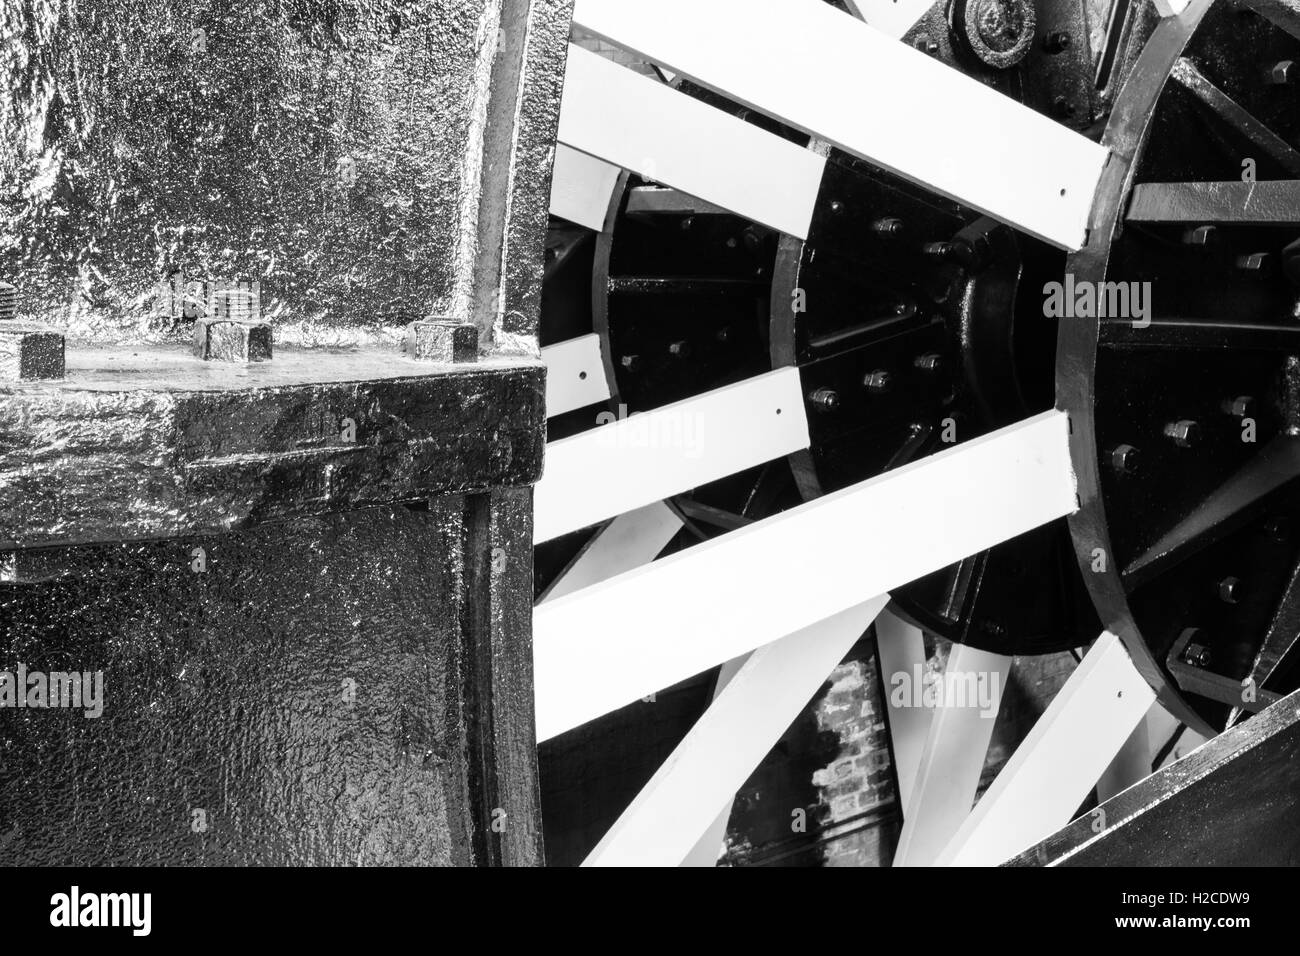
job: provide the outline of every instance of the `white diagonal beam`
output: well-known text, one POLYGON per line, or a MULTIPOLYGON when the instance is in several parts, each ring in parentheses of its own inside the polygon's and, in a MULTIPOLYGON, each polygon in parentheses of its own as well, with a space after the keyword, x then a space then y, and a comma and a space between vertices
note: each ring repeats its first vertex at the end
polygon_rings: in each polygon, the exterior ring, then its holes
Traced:
POLYGON ((547 444, 544 475, 536 487, 534 541, 543 542, 808 447, 809 438, 798 369, 786 368, 705 393, 659 409, 608 422, 569 438, 547 444))
POLYGON ((888 600, 887 594, 848 609, 756 650, 583 863, 589 866, 680 866, 723 807, 815 694, 888 600))
MULTIPOLYGON (((553 172, 550 208, 552 214, 597 231, 602 229, 621 168, 558 142, 553 172)), ((873 27, 893 37, 902 37, 933 4, 931 0, 848 0, 849 9, 873 27)), ((624 104, 620 111, 626 113, 633 104, 624 104)))
POLYGON ((936 0, 847 0, 847 6, 850 12, 874 28, 893 37, 903 37, 935 4, 936 0))
POLYGON ((542 740, 862 602, 1073 511, 1077 503, 1068 447, 1068 421, 1065 413, 1051 411, 732 532, 580 592, 542 604, 534 613, 535 690, 538 739, 542 740), (609 638, 609 621, 619 621, 618 640, 609 638))
POLYGON ((657 502, 616 517, 596 534, 541 597, 538 603, 567 595, 652 562, 683 526, 681 518, 663 502, 657 502))
POLYGON ((605 220, 620 173, 620 168, 557 142, 554 162, 549 210, 552 214, 598 232, 603 230, 605 220))
POLYGON ((1104 147, 819 0, 576 0, 573 22, 585 29, 685 75, 699 83, 924 186, 1061 247, 1075 250, 1083 244, 1094 194, 1109 152, 1104 147))
MULTIPOLYGON (((927 866, 933 864, 970 812, 974 802, 1012 658, 957 643, 952 649, 945 672, 932 688, 935 708, 913 790, 903 810, 904 823, 893 861, 894 866, 927 866)), ((925 706, 923 689, 915 687, 916 675, 912 675, 899 689, 911 690, 913 706, 925 706)))
POLYGON ((609 400, 610 390, 603 362, 600 337, 592 333, 541 349, 541 358, 547 369, 546 390, 546 410, 548 418, 609 400))
MULTIPOLYGON (((1147 716, 1140 720, 1107 767, 1098 778, 1096 785, 1096 801, 1101 804, 1151 775, 1153 755, 1150 743, 1149 719, 1151 715, 1149 710, 1147 716)), ((1157 701, 1150 710, 1164 710, 1157 701)))
POLYGON ((895 774, 899 792, 899 806, 904 809, 908 806, 928 734, 933 710, 929 708, 912 706, 897 693, 900 688, 896 675, 905 675, 907 681, 917 680, 917 673, 924 673, 926 658, 923 633, 920 628, 906 622, 887 608, 876 620, 877 659, 887 704, 895 774))
POLYGON ((806 238, 825 165, 825 158, 653 79, 570 44, 557 138, 561 143, 697 197, 746 218, 800 238, 806 238))
MULTIPOLYGON (((734 789, 726 799, 722 808, 680 863, 685 867, 715 867, 725 842, 726 831, 734 803, 734 789)), ((715 703, 732 680, 752 657, 753 653, 725 662, 720 668, 712 699, 715 703)))
POLYGON ((1148 710, 1156 696, 1133 665, 1118 638, 1107 631, 1093 645, 940 856, 939 865, 995 866, 1033 845, 1065 825, 1148 710))

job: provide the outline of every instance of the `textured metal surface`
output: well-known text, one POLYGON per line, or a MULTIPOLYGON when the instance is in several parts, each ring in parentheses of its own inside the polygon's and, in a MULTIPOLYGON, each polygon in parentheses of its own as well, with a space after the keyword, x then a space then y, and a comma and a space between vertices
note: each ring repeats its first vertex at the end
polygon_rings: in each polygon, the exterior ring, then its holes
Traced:
POLYGON ((242 363, 270 361, 273 354, 273 337, 270 323, 201 318, 194 322, 192 349, 196 356, 207 361, 222 361, 242 363))
POLYGON ((1292 694, 1244 725, 1232 729, 1084 815, 1037 846, 1011 861, 1013 865, 1144 866, 1294 866, 1300 863, 1300 829, 1296 822, 1294 795, 1300 783, 1300 695, 1292 694))
POLYGON ((24 383, 0 391, 0 548, 156 537, 242 528, 259 521, 338 511, 447 493, 534 482, 540 473, 544 438, 543 373, 541 365, 487 361, 471 366, 445 366, 367 353, 297 350, 278 353, 274 361, 248 366, 195 362, 191 357, 160 347, 135 352, 86 350, 72 353, 68 378, 60 384, 24 383), (407 375, 384 379, 396 366, 407 375))
MULTIPOLYGON (((0 585, 0 670, 103 670, 106 702, 101 719, 66 710, 0 708, 0 863, 529 864, 540 861, 531 685, 531 490, 542 468, 544 371, 534 356, 546 204, 568 24, 568 0, 237 0, 230 4, 54 0, 30 5, 5 0, 0 25, 0 276, 17 285, 18 315, 69 332, 65 379, 0 384, 0 550, 0 585), (204 363, 185 347, 204 317, 266 320, 275 336, 273 361, 204 363), (465 323, 446 362, 413 360, 399 348, 410 323, 434 315, 465 323), (215 290, 246 290, 240 311, 208 311, 215 290)), ((248 358, 242 339, 223 357, 248 358)))
POLYGON ((11 322, 0 325, 0 382, 15 382, 33 380, 62 378, 65 368, 65 344, 63 335, 48 327, 17 322, 11 322))
POLYGON ((1129 222, 1207 224, 1242 223, 1296 228, 1300 226, 1300 184, 1293 180, 1272 180, 1260 182, 1240 182, 1143 183, 1134 187, 1127 217, 1129 222))
POLYGON ((20 287, 26 317, 59 324, 77 339, 170 341, 180 333, 158 309, 158 283, 177 271, 204 278, 252 277, 262 282, 263 310, 283 344, 324 345, 396 343, 407 322, 431 312, 470 314, 484 252, 501 262, 502 246, 484 246, 484 214, 513 194, 511 216, 486 225, 510 229, 509 303, 515 333, 529 333, 542 239, 538 208, 545 201, 568 8, 554 0, 469 0, 454 3, 341 0, 319 3, 236 0, 227 4, 53 0, 35 5, 5 0, 0 77, 0 173, 7 185, 0 203, 0 273, 20 287), (506 144, 492 153, 495 135, 506 144))
POLYGON ((1063 322, 1057 369, 1058 404, 1072 414, 1072 454, 1078 474, 1081 510, 1070 519, 1078 561, 1106 628, 1119 635, 1166 709, 1203 735, 1229 725, 1270 692, 1294 690, 1294 667, 1271 668, 1269 687, 1253 666, 1267 634, 1289 617, 1287 592, 1297 561, 1294 442, 1296 384, 1291 372, 1294 290, 1274 266, 1290 234, 1278 225, 1295 221, 1292 161, 1276 143, 1293 141, 1296 131, 1295 88, 1268 82, 1266 67, 1295 57, 1296 4, 1275 5, 1274 17, 1257 16, 1248 5, 1201 0, 1158 26, 1130 74, 1105 134, 1112 153, 1087 246, 1068 261, 1067 272, 1075 286, 1145 284, 1150 306, 1142 322, 1128 314, 1063 322), (1189 628, 1201 629, 1200 652, 1185 662, 1205 673, 1170 673, 1170 652, 1189 628), (1236 705, 1221 691, 1236 684, 1236 705), (1224 581, 1237 582, 1225 598, 1224 581))
POLYGON ((474 833, 467 802, 469 745, 462 717, 464 650, 458 624, 464 527, 439 523, 432 515, 399 509, 317 519, 227 536, 69 550, 64 555, 73 572, 67 580, 37 586, 0 588, 0 670, 103 670, 103 716, 89 720, 77 709, 0 709, 0 864, 442 864, 470 862, 474 833), (205 549, 205 571, 195 572, 195 548, 205 549))
POLYGON ((548 225, 550 186, 573 0, 533 0, 528 4, 527 41, 523 51, 520 85, 513 104, 514 124, 506 155, 510 158, 507 203, 495 214, 505 218, 506 227, 499 253, 500 269, 500 307, 490 309, 490 314, 498 316, 495 339, 498 350, 535 355, 542 291, 542 257, 548 225))

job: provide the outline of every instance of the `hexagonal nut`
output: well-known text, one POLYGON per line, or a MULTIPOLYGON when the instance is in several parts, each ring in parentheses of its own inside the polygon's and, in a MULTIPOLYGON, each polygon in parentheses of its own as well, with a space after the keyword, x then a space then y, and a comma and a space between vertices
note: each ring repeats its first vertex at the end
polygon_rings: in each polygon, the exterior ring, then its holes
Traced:
POLYGON ((9 382, 62 378, 65 373, 65 340, 63 334, 47 327, 12 323, 7 323, 0 327, 0 381, 9 382))
POLYGON ((1165 435, 1173 440, 1176 445, 1183 448, 1189 448, 1198 443, 1201 436, 1200 426, 1194 421, 1188 420, 1180 420, 1166 425, 1164 429, 1165 435))
POLYGON ((407 328, 403 346, 404 351, 411 357, 419 360, 446 363, 474 362, 478 355, 478 330, 475 325, 451 320, 421 320, 410 323, 407 328))
POLYGON ((224 319, 202 318, 196 320, 193 332, 193 350, 195 355, 206 361, 219 361, 244 364, 272 360, 272 329, 269 322, 259 321, 236 321, 224 319))

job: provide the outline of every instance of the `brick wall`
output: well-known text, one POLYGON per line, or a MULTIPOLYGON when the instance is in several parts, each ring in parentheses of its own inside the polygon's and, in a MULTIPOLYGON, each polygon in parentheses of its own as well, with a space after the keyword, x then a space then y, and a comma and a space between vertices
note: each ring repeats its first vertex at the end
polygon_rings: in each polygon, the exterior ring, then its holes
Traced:
MULTIPOLYGON (((722 865, 890 866, 902 822, 890 752, 885 709, 872 641, 865 640, 856 645, 738 793, 729 824, 722 865)), ((1014 660, 978 790, 982 794, 1075 667, 1074 659, 1066 653, 1014 660)), ((927 636, 927 673, 940 674, 946 666, 951 644, 927 636)))

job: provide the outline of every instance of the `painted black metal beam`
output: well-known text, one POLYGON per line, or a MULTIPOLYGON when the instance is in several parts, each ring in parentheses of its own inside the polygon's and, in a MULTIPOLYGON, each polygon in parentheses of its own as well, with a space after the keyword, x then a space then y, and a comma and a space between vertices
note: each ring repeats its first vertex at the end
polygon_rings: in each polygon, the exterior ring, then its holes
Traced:
POLYGON ((1300 226, 1300 180, 1271 180, 1255 182, 1227 181, 1223 182, 1151 183, 1135 185, 1126 219, 1131 223, 1168 224, 1200 224, 1300 226))

